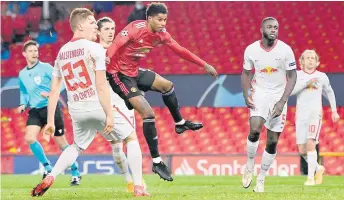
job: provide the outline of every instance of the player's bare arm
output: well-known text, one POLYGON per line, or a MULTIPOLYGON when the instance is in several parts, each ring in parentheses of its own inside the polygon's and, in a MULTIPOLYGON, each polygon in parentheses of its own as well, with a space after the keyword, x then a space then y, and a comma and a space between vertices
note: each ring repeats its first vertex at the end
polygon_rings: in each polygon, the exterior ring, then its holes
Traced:
POLYGON ((62 84, 62 77, 52 76, 51 86, 50 91, 51 89, 49 96, 50 97, 48 103, 48 111, 47 124, 44 131, 46 135, 47 134, 50 135, 54 133, 55 131, 55 124, 54 126, 55 118, 55 114, 56 108, 58 101, 62 84))
POLYGON ((272 112, 272 117, 274 118, 280 116, 283 110, 283 108, 288 99, 292 92, 295 86, 297 78, 297 74, 295 69, 291 70, 287 70, 287 79, 288 79, 285 90, 282 97, 275 105, 272 112))
POLYGON ((241 76, 241 83, 243 91, 243 95, 245 99, 245 102, 248 107, 249 108, 254 109, 254 105, 253 102, 252 97, 253 96, 249 95, 249 91, 251 87, 251 70, 249 70, 243 69, 241 76))

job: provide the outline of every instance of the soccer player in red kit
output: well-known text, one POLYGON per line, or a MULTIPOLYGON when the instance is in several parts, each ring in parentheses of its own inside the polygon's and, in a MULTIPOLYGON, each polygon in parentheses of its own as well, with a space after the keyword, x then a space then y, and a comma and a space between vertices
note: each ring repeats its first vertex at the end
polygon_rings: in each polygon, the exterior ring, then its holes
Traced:
POLYGON ((165 4, 161 3, 151 3, 147 9, 147 20, 141 20, 135 21, 127 25, 116 37, 114 41, 107 50, 107 56, 110 62, 107 67, 108 77, 111 87, 119 96, 125 100, 129 109, 134 108, 143 117, 143 131, 150 150, 150 153, 153 159, 153 166, 152 170, 165 180, 171 181, 173 180, 167 167, 161 160, 158 149, 158 139, 155 124, 155 116, 151 107, 147 101, 143 96, 141 91, 156 91, 162 93, 164 103, 168 108, 176 124, 175 130, 178 134, 182 134, 185 130, 198 130, 204 126, 200 123, 194 123, 190 121, 184 120, 180 113, 179 108, 178 101, 174 90, 173 83, 167 80, 154 72, 147 70, 139 69, 139 60, 147 55, 156 46, 166 45, 173 51, 181 57, 202 67, 212 76, 217 77, 217 72, 213 67, 177 43, 165 29, 167 18, 167 8, 165 4))

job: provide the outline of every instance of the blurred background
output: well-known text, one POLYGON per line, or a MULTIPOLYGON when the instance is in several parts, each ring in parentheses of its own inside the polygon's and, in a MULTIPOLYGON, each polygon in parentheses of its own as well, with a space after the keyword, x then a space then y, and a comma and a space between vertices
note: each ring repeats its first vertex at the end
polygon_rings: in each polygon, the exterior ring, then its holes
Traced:
MULTIPOLYGON (((173 120, 159 95, 152 92, 146 93, 146 97, 154 108, 156 115, 160 149, 174 175, 239 175, 245 161, 246 138, 248 133, 248 113, 242 94, 240 84, 240 74, 242 69, 243 53, 246 46, 261 38, 260 27, 261 20, 268 16, 275 17, 280 22, 279 39, 291 45, 297 60, 304 49, 315 49, 320 56, 319 70, 327 73, 337 98, 338 111, 341 117, 340 123, 332 124, 329 103, 324 99, 324 117, 321 131, 319 148, 320 160, 326 168, 329 175, 344 175, 344 91, 342 86, 344 82, 344 2, 166 2, 169 10, 167 26, 167 31, 182 45, 215 67, 221 75, 217 81, 205 74, 204 69, 186 61, 173 54, 168 48, 155 48, 149 56, 141 61, 141 67, 153 70, 174 82, 184 118, 205 123, 205 128, 196 132, 188 132, 180 137, 175 133, 173 120)), ((32 155, 29 147, 24 140, 27 112, 19 115, 15 109, 19 104, 19 89, 17 76, 20 70, 27 65, 22 53, 23 42, 32 39, 36 40, 40 45, 39 53, 41 61, 53 64, 60 47, 71 39, 72 35, 68 21, 70 11, 77 7, 85 7, 94 11, 96 19, 106 16, 111 17, 116 23, 116 32, 121 31, 129 21, 144 19, 147 2, 15 2, 1 2, 1 164, 1 173, 28 174, 42 173, 43 169, 32 155)), ((269 172, 272 175, 288 176, 308 173, 298 154, 295 142, 295 96, 288 103, 287 123, 278 145, 278 156, 269 172)), ((113 174, 118 172, 111 157, 111 147, 102 137, 97 136, 92 144, 78 160, 81 172, 113 174)), ((142 119, 136 114, 137 133, 144 156, 144 173, 151 173, 151 162, 148 149, 142 133, 142 119)), ((39 139, 53 164, 61 152, 52 139, 49 143, 40 137, 39 139)), ((63 108, 66 132, 69 142, 73 141, 71 121, 67 108, 63 108)), ((266 136, 264 129, 258 151, 260 156, 265 148, 266 136)), ((65 91, 60 101, 65 105, 65 91)), ((261 163, 259 156, 256 163, 261 163)))

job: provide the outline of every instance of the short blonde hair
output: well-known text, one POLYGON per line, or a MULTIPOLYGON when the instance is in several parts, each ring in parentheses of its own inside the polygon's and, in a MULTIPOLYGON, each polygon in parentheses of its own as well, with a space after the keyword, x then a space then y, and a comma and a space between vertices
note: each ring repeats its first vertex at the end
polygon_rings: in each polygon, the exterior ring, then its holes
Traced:
POLYGON ((94 16, 93 12, 86 8, 76 8, 71 12, 69 21, 70 23, 71 28, 73 32, 76 30, 77 26, 80 21, 85 20, 89 17, 87 16, 94 16))
POLYGON ((315 55, 316 62, 319 63, 320 61, 319 55, 317 53, 314 49, 310 50, 311 49, 306 49, 301 55, 299 61, 301 70, 302 68, 303 70, 304 61, 303 63, 306 52, 307 53, 314 53, 315 55))

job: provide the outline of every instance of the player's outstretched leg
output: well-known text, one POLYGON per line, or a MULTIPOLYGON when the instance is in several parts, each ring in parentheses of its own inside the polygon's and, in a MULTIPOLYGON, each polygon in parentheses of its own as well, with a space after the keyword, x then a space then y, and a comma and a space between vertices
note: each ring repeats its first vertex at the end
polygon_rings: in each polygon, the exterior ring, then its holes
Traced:
POLYGON ((143 131, 147 144, 148 144, 151 156, 153 159, 153 164, 152 171, 157 174, 163 179, 169 181, 173 181, 173 178, 172 178, 168 168, 162 160, 159 153, 158 146, 158 138, 156 129, 155 124, 155 115, 153 110, 147 101, 143 96, 139 95, 131 98, 129 100, 131 104, 138 113, 142 116, 143 120, 143 131))
POLYGON ((156 73, 155 74, 155 78, 151 88, 153 90, 162 93, 162 95, 163 101, 168 108, 175 122, 175 130, 178 134, 182 134, 183 133, 187 130, 192 130, 194 131, 203 128, 203 124, 198 122, 193 122, 189 120, 185 120, 182 116, 179 109, 179 105, 176 93, 175 92, 174 87, 172 82, 162 77, 156 73))
POLYGON ((41 127, 39 126, 33 125, 29 125, 26 127, 25 140, 29 146, 33 154, 45 168, 45 171, 43 175, 43 179, 45 178, 47 174, 51 172, 52 168, 50 162, 46 156, 44 152, 44 150, 40 143, 36 140, 37 136, 39 133, 41 129, 41 127))
POLYGON ((52 170, 50 174, 49 174, 31 191, 31 195, 34 196, 41 196, 51 187, 55 180, 57 175, 58 175, 64 171, 74 163, 81 152, 81 149, 74 144, 65 149, 60 156, 52 170))
POLYGON ((40 184, 39 183, 36 187, 35 186, 31 192, 31 196, 35 197, 36 196, 43 196, 43 194, 53 185, 55 178, 53 176, 49 176, 49 175, 47 176, 42 180, 40 184))
MULTIPOLYGON (((70 186, 79 186, 82 178, 78 169, 78 164, 79 163, 75 162, 71 165, 72 178, 71 179, 70 186)), ((64 135, 65 134, 57 136, 54 137, 55 141, 62 151, 63 151, 69 147, 69 144, 68 144, 66 139, 64 135)), ((56 136, 56 133, 55 134, 56 136)))
POLYGON ((247 138, 247 160, 245 170, 242 176, 242 186, 245 188, 249 188, 252 182, 252 180, 254 169, 254 160, 259 144, 259 138, 262 127, 265 121, 262 117, 251 117, 250 120, 250 132, 247 138))
POLYGON ((262 156, 261 167, 260 173, 259 174, 257 178, 256 187, 254 188, 254 192, 264 192, 264 186, 265 178, 266 174, 269 169, 275 158, 277 153, 276 149, 277 149, 278 140, 280 135, 280 132, 274 132, 270 130, 268 130, 267 133, 267 142, 265 150, 262 156))

